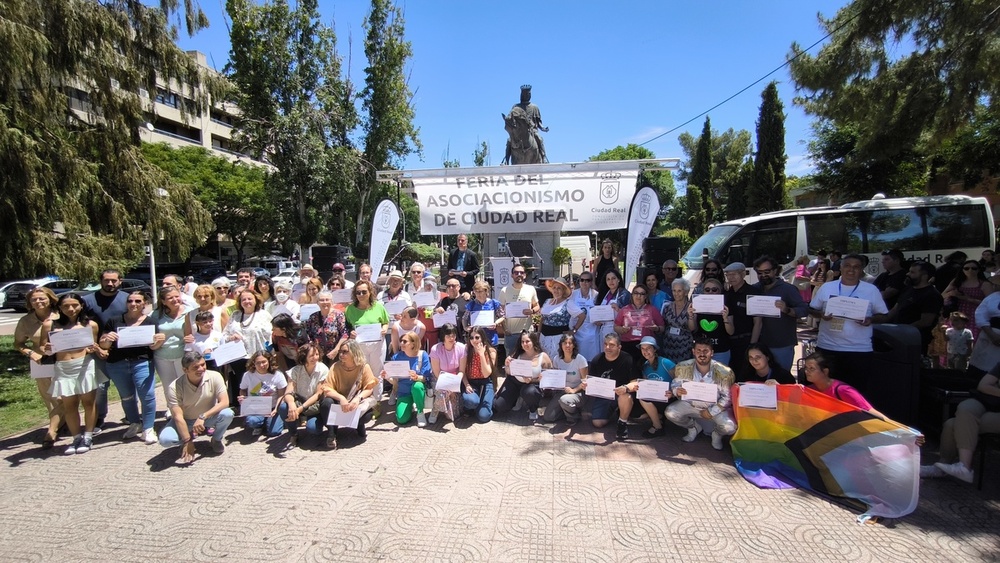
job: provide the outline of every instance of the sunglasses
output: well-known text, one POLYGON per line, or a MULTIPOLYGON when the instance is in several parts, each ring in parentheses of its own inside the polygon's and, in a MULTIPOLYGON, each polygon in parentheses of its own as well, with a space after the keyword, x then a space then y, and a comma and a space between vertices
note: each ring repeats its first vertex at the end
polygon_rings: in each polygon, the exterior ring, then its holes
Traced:
POLYGON ((359 295, 368 295, 370 291, 366 290, 359 290, 355 292, 359 295))
POLYGON ((963 270, 966 271, 977 271, 980 269, 977 267, 964 267, 963 270))
POLYGON ((633 297, 634 296, 645 296, 648 295, 644 292, 635 292, 636 291, 632 292, 633 297))
POLYGON ((585 283, 589 283, 593 281, 591 278, 579 278, 579 281, 585 283))
POLYGON ((141 304, 145 302, 144 300, 140 299, 129 299, 128 298, 127 303, 132 304, 141 304))
POLYGON ((703 288, 702 292, 705 293, 721 293, 721 289, 720 289, 716 287, 712 287, 708 288, 703 288))
POLYGON ((706 268, 703 270, 707 273, 715 273, 719 272, 719 269, 715 268, 706 268))

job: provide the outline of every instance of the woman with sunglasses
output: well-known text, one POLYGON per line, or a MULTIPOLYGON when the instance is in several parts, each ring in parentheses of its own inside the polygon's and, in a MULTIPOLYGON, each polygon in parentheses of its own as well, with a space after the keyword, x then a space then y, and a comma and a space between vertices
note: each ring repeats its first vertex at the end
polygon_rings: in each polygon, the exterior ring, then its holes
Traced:
POLYGON ((966 327, 971 330, 974 339, 978 337, 979 330, 975 320, 975 310, 987 295, 991 294, 994 290, 993 284, 988 281, 979 262, 975 260, 966 260, 963 264, 962 269, 950 283, 942 294, 946 306, 950 304, 956 310, 965 314, 968 318, 966 327))
POLYGON ((589 319, 589 310, 594 307, 598 293, 594 283, 595 278, 593 273, 584 271, 578 278, 579 288, 573 291, 570 298, 574 306, 582 312, 569 322, 580 354, 588 361, 601 352, 601 347, 598 341, 598 327, 589 319))
MULTIPOLYGON (((730 352, 731 348, 730 337, 735 331, 733 319, 729 315, 728 307, 723 306, 721 313, 697 312, 693 302, 689 305, 688 318, 688 327, 695 339, 701 335, 711 343, 714 353, 712 359, 729 367, 730 361, 730 352)), ((702 294, 708 295, 723 294, 723 282, 713 278, 704 281, 702 285, 702 294)))
POLYGON ((119 333, 123 328, 146 327, 156 327, 155 321, 143 313, 148 302, 144 291, 133 291, 127 296, 125 313, 118 318, 108 319, 99 342, 100 347, 108 352, 106 367, 106 373, 118 390, 125 415, 129 425, 122 438, 130 439, 141 435, 147 445, 157 444, 157 435, 154 429, 156 411, 155 380, 152 363, 154 352, 166 342, 166 334, 154 332, 152 343, 147 345, 118 348, 119 333))
MULTIPOLYGON (((392 356, 391 361, 406 361, 409 365, 408 377, 394 380, 394 386, 397 391, 396 418, 397 425, 405 425, 415 415, 417 426, 422 428, 426 426, 427 422, 424 414, 425 402, 428 392, 433 387, 433 378, 432 363, 428 354, 420 349, 421 339, 415 332, 407 332, 400 337, 400 350, 392 356)), ((384 380, 387 374, 383 368, 381 375, 384 380)))
POLYGON ((644 285, 636 285, 631 292, 631 303, 620 310, 616 316, 614 323, 614 330, 619 336, 622 346, 622 352, 629 354, 637 365, 643 361, 643 357, 639 348, 639 342, 645 337, 659 338, 664 328, 664 321, 659 311, 647 302, 648 290, 644 285))
POLYGON ((495 396, 496 382, 495 366, 497 357, 497 352, 490 342, 489 336, 483 327, 472 327, 469 331, 466 347, 465 370, 463 374, 463 382, 462 407, 464 411, 473 413, 479 422, 484 423, 490 421, 493 415, 493 408, 495 396))
MULTIPOLYGON (((380 333, 382 337, 371 341, 357 341, 364 353, 366 362, 370 367, 373 374, 381 374, 386 352, 385 336, 388 334, 390 318, 383 304, 375 299, 376 295, 373 283, 369 281, 359 280, 352 289, 352 303, 347 306, 345 313, 347 328, 350 332, 350 338, 357 340, 357 327, 368 325, 380 325, 380 333)), ((376 402, 380 400, 383 387, 381 379, 375 388, 374 393, 376 402)), ((380 414, 376 409, 375 418, 380 414)))

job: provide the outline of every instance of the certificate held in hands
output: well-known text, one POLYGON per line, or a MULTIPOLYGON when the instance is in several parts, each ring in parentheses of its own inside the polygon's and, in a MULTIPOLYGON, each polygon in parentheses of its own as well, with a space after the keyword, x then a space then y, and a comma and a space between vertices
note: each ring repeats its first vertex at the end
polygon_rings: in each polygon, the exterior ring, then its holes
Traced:
POLYGON ((615 393, 616 381, 612 379, 597 377, 590 377, 585 380, 587 384, 585 392, 586 395, 612 400, 615 399, 615 393))
POLYGON ((868 315, 869 301, 864 299, 839 296, 833 296, 827 301, 825 309, 825 314, 833 317, 839 317, 863 322, 868 315))
POLYGON ((456 374, 445 372, 440 372, 435 385, 435 391, 442 391, 459 393, 462 392, 462 377, 456 374))
POLYGON ((249 358, 243 341, 237 340, 231 342, 227 342, 219 346, 212 351, 212 359, 218 367, 231 363, 236 360, 249 358))
POLYGON ((245 396, 240 404, 240 415, 247 416, 268 416, 272 413, 273 396, 245 396))
POLYGON ((590 318, 590 322, 613 322, 615 319, 616 313, 611 305, 598 305, 590 308, 588 312, 590 318))
POLYGON ((470 313, 471 326, 486 327, 495 325, 495 312, 492 310, 481 310, 479 311, 475 311, 470 313))
POLYGON ((141 326, 128 327, 124 326, 115 329, 118 335, 117 348, 126 348, 148 346, 152 345, 155 332, 155 326, 149 325, 143 325, 141 326))
POLYGON ((410 365, 408 361, 388 361, 384 363, 384 369, 388 378, 397 379, 408 379, 410 376, 410 365))
POLYGON ((357 408, 349 412, 344 412, 342 406, 338 404, 333 404, 330 409, 327 424, 331 426, 353 428, 357 428, 362 412, 362 408, 357 408))
POLYGON ((367 325, 361 325, 354 327, 357 342, 377 342, 383 338, 382 333, 382 324, 369 324, 367 325))
POLYGON ((94 341, 92 328, 86 327, 72 329, 52 331, 47 336, 52 347, 52 351, 56 353, 83 349, 93 345, 94 341))
POLYGON ((566 370, 552 369, 541 370, 541 377, 539 387, 543 389, 564 389, 566 385, 567 374, 566 370))
POLYGON ((691 381, 684 381, 682 386, 686 391, 686 395, 679 396, 682 400, 689 401, 694 401, 710 403, 714 403, 718 401, 718 386, 714 383, 710 383, 691 381))
POLYGON ((670 396, 670 383, 665 381, 649 380, 639 380, 636 397, 641 400, 659 402, 665 402, 669 401, 670 396))

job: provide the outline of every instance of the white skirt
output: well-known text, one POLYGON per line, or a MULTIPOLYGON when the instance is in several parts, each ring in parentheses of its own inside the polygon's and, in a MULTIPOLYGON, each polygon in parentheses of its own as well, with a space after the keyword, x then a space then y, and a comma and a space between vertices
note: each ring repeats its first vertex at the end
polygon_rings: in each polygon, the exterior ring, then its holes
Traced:
POLYGON ((54 375, 49 392, 53 398, 59 398, 86 394, 95 390, 97 386, 95 364, 92 356, 88 354, 80 358, 70 360, 56 361, 54 368, 54 375))

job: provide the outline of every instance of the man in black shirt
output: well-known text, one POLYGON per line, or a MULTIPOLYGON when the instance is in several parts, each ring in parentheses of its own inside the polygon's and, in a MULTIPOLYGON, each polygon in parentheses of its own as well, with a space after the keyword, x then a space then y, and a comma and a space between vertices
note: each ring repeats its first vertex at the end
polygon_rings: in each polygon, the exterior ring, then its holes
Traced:
POLYGON ((613 407, 617 401, 620 410, 616 435, 619 440, 627 440, 628 433, 627 420, 632 402, 628 398, 627 384, 634 379, 634 366, 632 357, 627 354, 622 354, 620 337, 615 332, 605 336, 603 341, 604 347, 604 352, 591 360, 588 371, 588 378, 598 378, 613 379, 616 384, 615 392, 617 400, 594 397, 592 405, 592 424, 597 428, 602 428, 607 425, 613 407))
POLYGON ((881 260, 884 271, 876 277, 874 284, 879 290, 887 307, 891 310, 905 288, 907 273, 903 267, 904 257, 901 251, 896 248, 882 252, 881 260))
MULTIPOLYGON (((121 317, 127 310, 127 295, 119 289, 121 284, 122 274, 117 270, 109 269, 102 272, 100 280, 101 289, 82 298, 85 310, 91 319, 95 321, 102 330, 107 324, 109 320, 121 317)), ((96 411, 97 419, 94 430, 95 435, 100 433, 108 411, 107 392, 109 384, 106 371, 106 361, 97 357, 95 365, 98 374, 103 374, 104 383, 98 384, 96 399, 96 411)))
POLYGON ((927 347, 932 338, 931 332, 937 322, 943 303, 943 299, 935 287, 930 283, 930 279, 934 277, 935 269, 931 264, 921 261, 911 265, 906 275, 909 287, 905 289, 895 305, 886 316, 886 322, 897 322, 901 324, 909 324, 920 330, 922 351, 926 354, 927 347))

